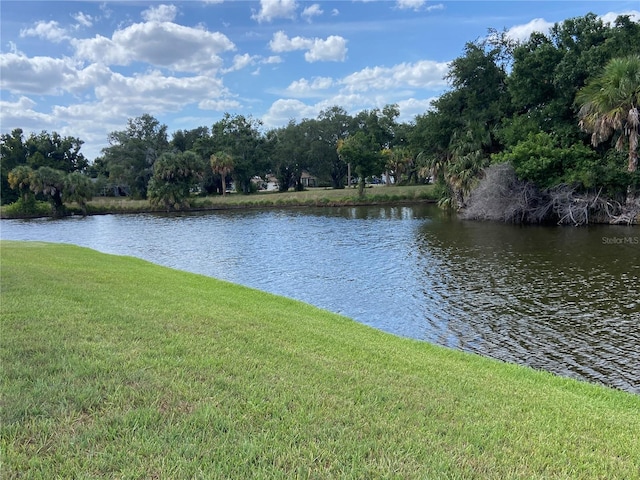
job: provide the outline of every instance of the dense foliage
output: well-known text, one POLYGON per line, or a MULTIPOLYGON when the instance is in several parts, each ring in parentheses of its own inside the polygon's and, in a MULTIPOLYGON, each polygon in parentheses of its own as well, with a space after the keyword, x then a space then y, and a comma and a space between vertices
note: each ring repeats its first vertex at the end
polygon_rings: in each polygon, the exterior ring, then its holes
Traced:
MULTIPOLYGON (((280 191, 304 189, 303 174, 313 176, 319 186, 342 188, 358 180, 361 193, 366 180, 398 184, 436 182, 441 204, 460 209, 468 208, 470 196, 491 164, 509 163, 515 175, 514 185, 528 182, 542 193, 564 185, 577 194, 605 198, 617 213, 638 202, 637 148, 638 144, 638 104, 640 92, 640 39, 640 24, 623 15, 610 25, 592 14, 555 24, 548 34, 534 33, 524 42, 514 42, 506 33, 490 29, 487 38, 467 43, 461 56, 452 61, 447 78, 451 88, 432 103, 431 108, 408 123, 400 123, 397 104, 349 115, 340 105, 323 110, 315 119, 306 118, 266 132, 259 120, 229 113, 211 126, 173 132, 169 140, 168 127, 147 113, 129 121, 126 130, 110 133, 109 145, 88 169, 107 193, 151 199, 170 208, 183 208, 194 192, 224 194, 230 184, 244 194, 252 193, 268 179, 275 180, 280 191), (191 164, 179 188, 176 175, 166 171, 182 171, 181 163, 188 158, 191 164)), ((17 166, 47 167, 66 172, 87 171, 87 163, 79 152, 80 140, 41 133, 24 140, 20 129, 2 137, 2 203, 13 202, 26 192, 24 182, 16 180, 14 188, 7 188, 9 172, 17 166)))

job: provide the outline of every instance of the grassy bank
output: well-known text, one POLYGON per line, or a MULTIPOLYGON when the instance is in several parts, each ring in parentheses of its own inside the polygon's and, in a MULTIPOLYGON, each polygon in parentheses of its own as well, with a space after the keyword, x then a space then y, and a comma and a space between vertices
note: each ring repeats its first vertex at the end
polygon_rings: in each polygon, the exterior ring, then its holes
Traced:
MULTIPOLYGON (((358 197, 357 189, 338 189, 313 188, 300 192, 259 192, 249 195, 233 193, 224 196, 192 197, 191 210, 211 210, 241 208, 259 208, 282 207, 328 206, 383 204, 422 201, 435 201, 434 185, 415 185, 413 186, 378 186, 366 189, 363 198, 358 197)), ((136 200, 124 197, 97 197, 88 203, 87 210, 88 214, 125 213, 160 212, 165 211, 165 207, 151 205, 148 200, 136 200)), ((0 218, 21 218, 27 216, 46 216, 49 209, 47 203, 41 202, 38 210, 28 215, 9 205, 0 207, 0 218)), ((70 213, 80 214, 82 210, 76 205, 70 203, 67 207, 70 213)))
POLYGON ((339 316, 300 303, 198 275, 175 271, 130 258, 106 255, 78 247, 37 243, 1 242, 1 419, 2 479, 13 478, 435 478, 518 478, 637 479, 640 465, 640 397, 385 334, 339 316))

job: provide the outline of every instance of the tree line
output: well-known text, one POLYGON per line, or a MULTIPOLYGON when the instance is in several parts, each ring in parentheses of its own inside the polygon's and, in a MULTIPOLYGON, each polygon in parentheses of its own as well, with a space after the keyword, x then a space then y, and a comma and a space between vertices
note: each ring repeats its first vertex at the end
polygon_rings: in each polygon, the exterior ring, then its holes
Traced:
POLYGON ((504 32, 491 29, 486 38, 467 43, 461 56, 452 61, 447 78, 450 88, 411 122, 400 122, 398 105, 388 105, 351 115, 337 105, 322 111, 316 118, 290 122, 283 127, 265 130, 259 119, 227 113, 213 125, 168 133, 168 128, 148 113, 128 121, 125 129, 109 134, 109 145, 90 166, 79 152, 81 140, 47 133, 29 136, 25 141, 21 129, 1 137, 3 203, 13 202, 30 191, 42 197, 48 186, 62 193, 55 199, 48 197, 54 208, 72 192, 79 198, 84 190, 75 186, 68 174, 77 173, 95 178, 91 183, 174 209, 186 208, 195 192, 224 195, 231 181, 239 192, 250 194, 256 189, 255 177, 276 177, 280 191, 303 188, 302 175, 305 171, 317 178, 320 185, 343 189, 351 175, 358 179, 361 195, 367 178, 382 177, 390 184, 435 182, 441 205, 464 210, 469 217, 500 219, 506 221, 544 221, 550 218, 576 223, 593 209, 622 218, 627 210, 638 203, 639 176, 637 171, 638 113, 640 86, 640 25, 624 15, 609 25, 592 13, 555 24, 548 34, 534 33, 524 42, 515 42, 504 32), (39 184, 34 175, 43 168, 57 170, 68 177, 55 180, 48 170, 39 184), (29 167, 33 173, 9 175, 17 167, 29 167))

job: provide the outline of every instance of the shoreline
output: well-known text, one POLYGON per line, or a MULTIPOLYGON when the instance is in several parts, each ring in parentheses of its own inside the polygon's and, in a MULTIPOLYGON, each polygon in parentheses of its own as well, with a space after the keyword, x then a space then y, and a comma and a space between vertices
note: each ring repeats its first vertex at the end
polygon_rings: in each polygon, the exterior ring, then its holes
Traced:
MULTIPOLYGON (((419 185, 402 187, 371 187, 367 189, 364 198, 358 198, 356 189, 310 189, 300 192, 260 192, 249 195, 234 193, 223 196, 193 197, 192 207, 180 209, 168 209, 162 206, 152 206, 148 200, 137 200, 126 197, 97 197, 88 202, 86 216, 117 214, 180 214, 196 212, 271 208, 341 207, 384 205, 405 205, 419 203, 437 203, 432 194, 433 185, 419 185)), ((6 205, 0 208, 0 219, 20 219, 53 218, 52 216, 41 213, 30 214, 7 212, 6 205)), ((84 214, 79 206, 70 203, 67 207, 67 213, 62 218, 84 214)))

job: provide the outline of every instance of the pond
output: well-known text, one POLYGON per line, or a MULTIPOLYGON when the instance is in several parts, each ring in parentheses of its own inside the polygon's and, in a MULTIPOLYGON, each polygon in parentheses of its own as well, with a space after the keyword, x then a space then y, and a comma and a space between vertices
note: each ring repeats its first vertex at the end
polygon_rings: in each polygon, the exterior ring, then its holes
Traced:
POLYGON ((582 228, 501 225, 493 223, 461 221, 431 205, 223 211, 180 215, 111 215, 55 220, 1 220, 1 239, 34 240, 72 243, 108 253, 136 256, 159 264, 223 279, 303 301, 397 335, 422 340, 633 392, 640 393, 640 230, 631 227, 593 226, 582 228))

